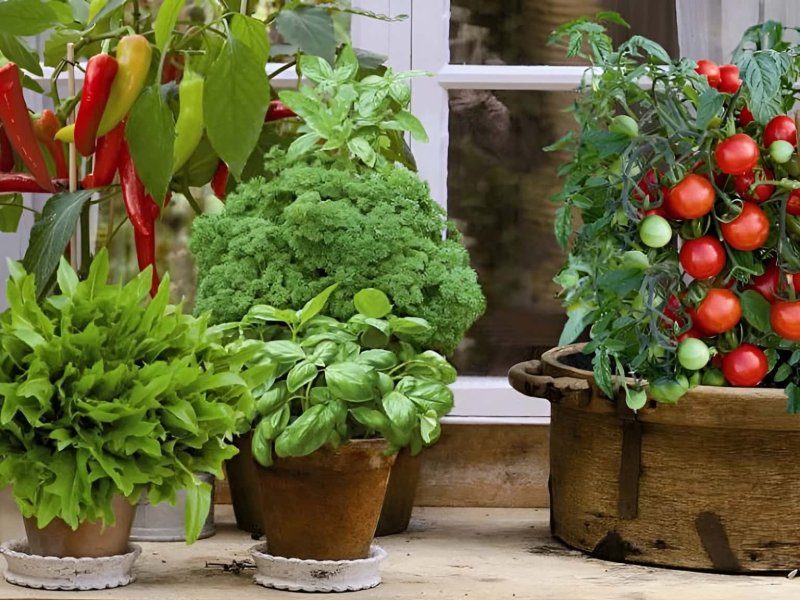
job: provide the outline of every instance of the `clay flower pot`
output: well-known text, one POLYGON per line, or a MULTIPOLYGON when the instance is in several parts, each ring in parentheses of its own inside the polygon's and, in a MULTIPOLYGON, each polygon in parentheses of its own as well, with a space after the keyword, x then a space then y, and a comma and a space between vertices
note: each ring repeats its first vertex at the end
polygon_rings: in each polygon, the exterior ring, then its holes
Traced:
POLYGON ((382 439, 353 440, 336 449, 323 448, 306 457, 276 458, 272 467, 259 469, 263 505, 264 527, 270 555, 307 560, 354 560, 368 557, 378 521, 394 456, 385 456, 389 443, 382 439))
POLYGON ((135 512, 135 508, 123 496, 114 496, 113 507, 116 520, 114 526, 104 526, 102 521, 81 523, 75 531, 60 518, 53 519, 48 525, 41 529, 37 527, 36 518, 25 518, 24 523, 31 554, 61 558, 68 557, 102 557, 122 555, 129 552, 129 537, 135 512))
POLYGON ((413 456, 408 448, 404 448, 398 453, 390 475, 377 529, 375 536, 382 536, 403 533, 408 527, 413 509, 420 474, 421 460, 421 455, 413 456))

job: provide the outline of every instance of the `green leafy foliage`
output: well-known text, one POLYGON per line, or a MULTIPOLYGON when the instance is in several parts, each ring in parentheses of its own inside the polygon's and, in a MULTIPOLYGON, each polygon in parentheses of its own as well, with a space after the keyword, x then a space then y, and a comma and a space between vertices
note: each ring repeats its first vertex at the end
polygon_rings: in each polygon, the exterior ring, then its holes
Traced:
MULTIPOLYGON (((257 178, 241 185, 227 199, 225 210, 217 215, 204 215, 194 222, 189 246, 196 259, 199 275, 196 311, 212 310, 214 322, 237 321, 255 304, 300 306, 333 283, 339 283, 328 304, 328 315, 346 320, 355 314, 354 295, 363 288, 379 288, 394 299, 394 314, 420 316, 432 325, 425 339, 427 346, 448 355, 484 309, 485 301, 456 228, 446 222, 442 209, 431 199, 427 186, 416 175, 401 167, 382 171, 361 171, 323 157, 315 160, 291 161, 278 149, 267 156, 267 179, 257 178), (442 237, 442 229, 447 228, 447 238, 442 237)), ((413 329, 413 320, 402 324, 413 329)))
POLYGON ((300 135, 289 148, 289 157, 293 159, 313 152, 333 156, 344 162, 357 161, 369 167, 381 167, 394 162, 400 162, 413 169, 414 165, 407 155, 403 134, 407 132, 418 141, 427 141, 427 135, 420 121, 407 110, 411 97, 407 82, 411 78, 425 74, 423 72, 409 71, 396 73, 388 67, 381 72, 363 76, 357 56, 350 46, 344 46, 333 66, 320 57, 307 55, 300 58, 299 66, 303 77, 313 82, 315 86, 301 85, 300 90, 285 90, 280 93, 281 100, 304 120, 298 131, 300 135))
MULTIPOLYGON (((273 456, 305 456, 326 445, 337 446, 352 438, 384 437, 390 442, 392 452, 409 445, 413 454, 437 441, 440 434, 439 420, 451 410, 454 396, 448 386, 456 377, 455 369, 439 354, 431 350, 422 351, 422 341, 430 327, 423 319, 417 319, 418 328, 414 334, 405 333, 395 325, 405 320, 389 313, 378 318, 359 312, 344 322, 322 314, 333 289, 328 287, 305 306, 319 307, 318 312, 308 319, 303 318, 304 308, 296 311, 261 305, 254 306, 239 323, 239 338, 230 345, 251 357, 245 364, 245 377, 257 378, 265 373, 269 374, 254 390, 256 405, 252 450, 256 460, 266 467, 272 464, 273 456), (382 332, 380 348, 375 348, 373 331, 382 332)), ((370 306, 391 306, 389 299, 378 289, 367 291, 370 306)))
POLYGON ((222 477, 221 462, 237 453, 229 438, 251 419, 253 404, 248 385, 240 375, 241 361, 236 352, 223 346, 220 333, 207 330, 207 317, 197 319, 168 304, 168 277, 163 282, 155 298, 147 304, 151 276, 148 270, 124 286, 107 284, 108 258, 104 250, 94 260, 87 278, 83 282, 62 258, 57 277, 60 292, 38 305, 34 277, 16 263, 10 263, 11 277, 7 285, 9 309, 0 316, 0 408, 0 483, 12 485, 18 506, 25 517, 36 517, 41 528, 57 516, 74 528, 81 522, 98 520, 113 524, 112 497, 120 494, 134 504, 145 489, 151 502, 175 501, 177 490, 188 488, 187 539, 191 543, 199 533, 211 502, 193 473, 206 472, 222 477))
POLYGON ((332 64, 336 45, 333 21, 328 11, 321 7, 299 6, 293 10, 282 11, 276 18, 276 29, 289 44, 293 44, 306 54, 318 56, 332 64))
POLYGON ((172 113, 160 92, 159 86, 151 86, 142 93, 131 110, 126 127, 126 137, 137 172, 147 190, 159 204, 163 203, 171 179, 173 160, 173 149, 175 138, 175 123, 172 113), (159 152, 154 152, 153 148, 158 148, 159 152))

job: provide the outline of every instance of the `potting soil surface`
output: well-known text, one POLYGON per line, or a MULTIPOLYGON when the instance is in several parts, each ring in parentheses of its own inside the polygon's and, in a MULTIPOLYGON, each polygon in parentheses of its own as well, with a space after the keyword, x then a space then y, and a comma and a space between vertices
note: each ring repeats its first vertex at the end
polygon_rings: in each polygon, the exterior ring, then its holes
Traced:
MULTIPOLYGON (((756 600, 800 598, 800 576, 790 580, 788 574, 764 576, 731 576, 617 564, 589 558, 550 538, 546 509, 416 508, 408 533, 381 538, 378 542, 389 554, 382 566, 383 582, 379 587, 345 596, 360 600, 451 599, 503 600, 615 600, 756 600)), ((234 527, 230 506, 217 506, 217 535, 188 547, 181 543, 141 543, 143 551, 136 565, 137 580, 127 587, 93 592, 53 592, 22 588, 0 581, 0 600, 19 599, 222 600, 274 599, 300 597, 295 593, 267 589, 254 584, 251 569, 235 573, 206 563, 228 564, 249 559, 249 548, 258 543, 234 527)))

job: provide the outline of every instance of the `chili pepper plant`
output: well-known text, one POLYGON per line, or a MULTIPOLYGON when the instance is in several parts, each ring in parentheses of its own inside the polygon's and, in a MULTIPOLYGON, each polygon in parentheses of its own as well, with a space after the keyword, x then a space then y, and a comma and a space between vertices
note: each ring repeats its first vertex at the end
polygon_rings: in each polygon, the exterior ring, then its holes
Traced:
POLYGON ((590 341, 583 351, 591 355, 596 383, 611 398, 620 384, 632 409, 642 408, 649 397, 660 402, 675 402, 693 385, 774 386, 786 388, 789 412, 800 411, 800 171, 795 120, 788 114, 798 98, 794 87, 800 73, 800 48, 784 39, 788 29, 773 21, 747 29, 729 64, 719 65, 707 59, 672 59, 659 44, 637 35, 615 48, 602 23, 626 24, 616 13, 602 13, 596 21, 582 17, 555 30, 550 43, 565 44, 569 56, 581 56, 592 64, 571 108, 579 126, 548 149, 565 151, 568 158, 559 169, 565 185, 555 198, 560 204, 555 225, 558 241, 569 250, 567 262, 556 278, 569 316, 560 343, 572 343, 588 327, 590 341))
MULTIPOLYGON (((352 9, 344 2, 306 3, 276 3, 274 9, 230 2, 191 3, 184 0, 163 0, 158 7, 146 0, 6 0, 0 3, 0 157, 0 230, 16 231, 22 209, 21 193, 35 192, 53 194, 37 217, 23 263, 27 271, 36 274, 37 297, 41 299, 54 287, 57 263, 79 225, 82 231, 79 273, 86 275, 91 259, 89 206, 123 200, 124 210, 116 211, 132 223, 140 269, 152 266, 152 295, 159 288, 155 265, 155 224, 175 191, 181 193, 198 212, 202 211, 191 191, 209 184, 220 198, 231 185, 263 173, 263 154, 281 133, 293 140, 299 126, 295 114, 279 102, 270 82, 279 73, 295 67, 298 57, 311 54, 332 65, 339 42, 333 20, 352 13, 387 19, 371 12, 352 9), (76 70, 83 72, 76 95, 63 96, 68 44, 73 44, 76 70), (78 158, 79 186, 68 192, 67 143, 74 143, 78 158), (45 111, 31 116, 22 89, 41 96, 45 111), (43 57, 34 52, 26 39, 41 34, 46 40, 43 57), (43 66, 52 67, 52 75, 43 87, 43 66), (269 61, 284 65, 268 74, 269 61)), ((380 58, 360 51, 357 64, 365 73, 381 64, 380 58)), ((386 133, 402 146, 402 130, 386 133)))

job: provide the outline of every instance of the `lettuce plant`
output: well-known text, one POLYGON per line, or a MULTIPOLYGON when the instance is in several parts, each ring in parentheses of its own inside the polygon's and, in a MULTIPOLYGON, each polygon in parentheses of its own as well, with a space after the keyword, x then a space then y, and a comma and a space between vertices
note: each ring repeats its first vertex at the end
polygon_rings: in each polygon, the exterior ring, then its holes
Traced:
POLYGON ((236 355, 220 343, 220 332, 207 329, 207 317, 195 318, 168 304, 168 279, 163 282, 153 301, 146 302, 151 278, 147 270, 125 285, 108 285, 108 256, 104 250, 95 257, 87 278, 83 282, 63 259, 56 275, 61 294, 48 297, 40 306, 36 301, 34 276, 17 263, 9 263, 11 276, 7 286, 9 308, 0 318, 0 483, 12 485, 18 506, 25 517, 35 517, 42 528, 58 516, 75 529, 83 521, 115 522, 110 503, 118 493, 134 504, 146 489, 150 502, 175 501, 178 489, 188 489, 186 519, 187 541, 195 541, 210 507, 210 487, 197 479, 194 472, 208 472, 222 478, 221 463, 237 453, 229 438, 251 417, 252 401, 249 382, 241 376, 236 355))
POLYGON ((326 445, 337 446, 352 438, 384 437, 390 442, 392 452, 409 445, 413 455, 438 440, 441 431, 440 420, 453 407, 453 395, 448 385, 456 379, 456 370, 438 353, 420 348, 420 343, 431 326, 421 318, 394 316, 388 296, 376 289, 363 289, 352 298, 357 313, 345 322, 321 314, 334 288, 334 284, 312 299, 301 310, 279 309, 264 305, 253 306, 239 325, 241 339, 234 345, 247 357, 248 374, 257 373, 261 383, 253 391, 256 402, 256 417, 253 435, 253 455, 264 466, 272 465, 273 453, 280 457, 305 456, 326 445))

